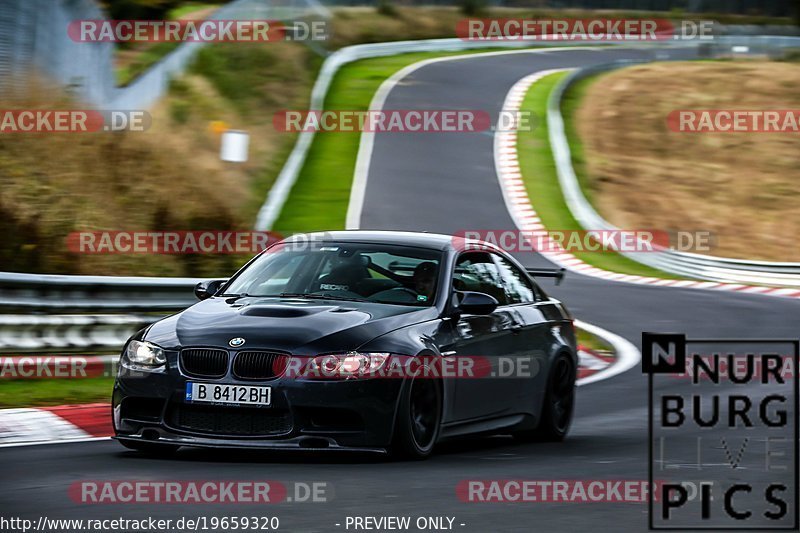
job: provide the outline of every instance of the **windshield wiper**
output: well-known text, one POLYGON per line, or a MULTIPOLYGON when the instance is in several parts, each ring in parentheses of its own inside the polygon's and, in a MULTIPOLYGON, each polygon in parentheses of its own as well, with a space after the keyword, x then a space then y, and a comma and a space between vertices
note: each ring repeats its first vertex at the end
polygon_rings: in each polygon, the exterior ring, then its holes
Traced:
POLYGON ((368 302, 372 300, 361 298, 322 294, 304 293, 282 293, 276 296, 284 298, 292 298, 323 299, 343 301, 355 301, 368 302))

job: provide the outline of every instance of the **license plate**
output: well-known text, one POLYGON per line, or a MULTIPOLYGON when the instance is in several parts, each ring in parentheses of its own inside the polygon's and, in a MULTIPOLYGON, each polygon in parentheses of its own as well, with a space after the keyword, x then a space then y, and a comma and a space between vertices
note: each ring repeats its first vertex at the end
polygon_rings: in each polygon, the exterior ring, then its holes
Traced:
POLYGON ((271 387, 202 383, 186 382, 185 399, 188 402, 204 402, 224 404, 253 405, 268 406, 271 402, 271 387))

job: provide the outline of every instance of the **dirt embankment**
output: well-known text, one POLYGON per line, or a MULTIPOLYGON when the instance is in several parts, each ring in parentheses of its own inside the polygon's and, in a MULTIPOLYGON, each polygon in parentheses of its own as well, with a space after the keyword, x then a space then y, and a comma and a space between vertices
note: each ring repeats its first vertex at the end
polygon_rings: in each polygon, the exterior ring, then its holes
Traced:
MULTIPOLYGON (((247 47, 220 45, 203 49, 188 73, 172 82, 168 96, 150 110, 149 130, 142 132, 108 133, 24 133, 0 135, 0 229, 5 243, 0 248, 1 270, 45 273, 119 275, 215 276, 236 270, 251 254, 162 254, 136 253, 93 254, 77 253, 67 245, 68 236, 77 232, 120 231, 141 232, 250 230, 257 211, 295 138, 272 127, 272 116, 277 110, 305 106, 314 77, 314 67, 308 63, 313 53, 300 44, 280 43, 247 47), (248 163, 227 163, 219 160, 221 129, 243 129, 251 134, 248 163)), ((85 108, 81 104, 70 100, 59 90, 46 88, 46 82, 41 82, 41 89, 25 98, 1 102, 6 109, 46 109, 85 108)))
POLYGON ((587 182, 593 203, 605 218, 620 227, 713 232, 715 239, 712 255, 782 261, 800 261, 800 248, 796 243, 800 230, 800 133, 675 133, 667 127, 667 117, 673 110, 800 110, 800 63, 759 61, 721 62, 665 63, 634 67, 604 75, 588 86, 574 118, 577 133, 583 144, 587 182))

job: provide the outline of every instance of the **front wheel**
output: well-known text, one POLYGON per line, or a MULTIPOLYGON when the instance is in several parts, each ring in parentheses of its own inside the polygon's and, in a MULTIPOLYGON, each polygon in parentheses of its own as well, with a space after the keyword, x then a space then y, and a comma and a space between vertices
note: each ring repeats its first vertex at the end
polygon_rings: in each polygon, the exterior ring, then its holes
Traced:
POLYGON ((437 380, 426 378, 413 378, 403 395, 398 409, 394 440, 392 448, 393 455, 400 458, 418 460, 427 458, 432 452, 440 431, 442 404, 442 392, 440 384, 437 380))
POLYGON ((520 431, 513 435, 521 441, 563 441, 570 429, 575 402, 575 395, 576 369, 572 358, 562 353, 555 359, 552 366, 542 409, 541 420, 537 429, 520 431))

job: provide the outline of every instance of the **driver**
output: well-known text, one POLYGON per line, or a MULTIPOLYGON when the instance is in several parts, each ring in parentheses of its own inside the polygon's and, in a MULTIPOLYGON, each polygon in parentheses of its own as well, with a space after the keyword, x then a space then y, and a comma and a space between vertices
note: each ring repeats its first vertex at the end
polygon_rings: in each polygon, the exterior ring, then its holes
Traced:
POLYGON ((437 268, 435 263, 428 261, 419 264, 415 267, 412 279, 414 286, 414 288, 419 295, 422 295, 429 299, 433 296, 433 292, 435 287, 436 277, 436 272, 437 268))

